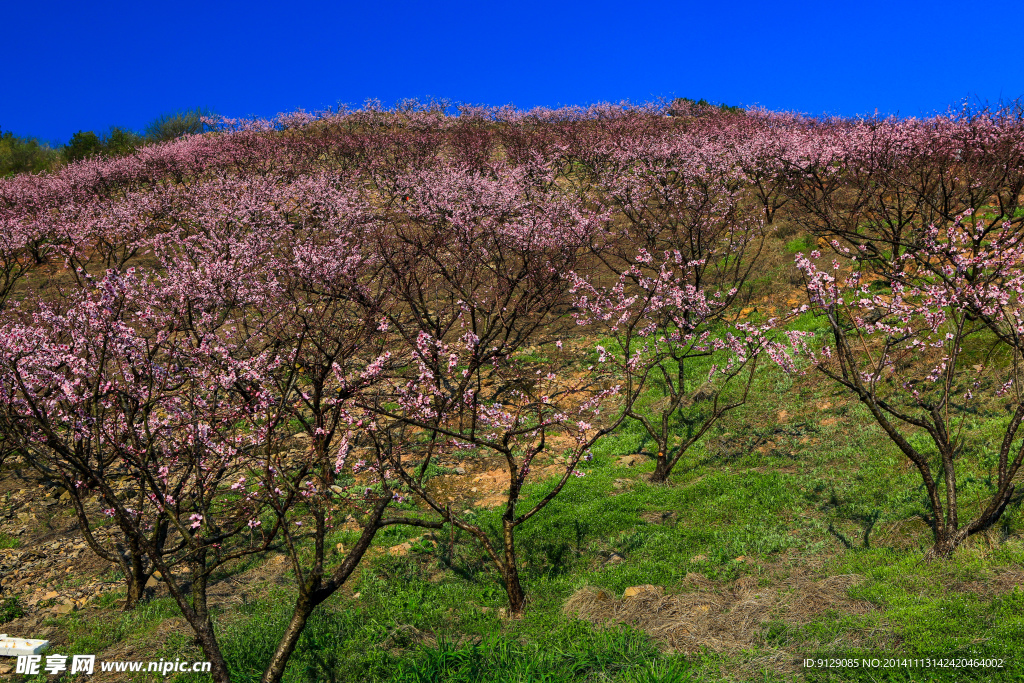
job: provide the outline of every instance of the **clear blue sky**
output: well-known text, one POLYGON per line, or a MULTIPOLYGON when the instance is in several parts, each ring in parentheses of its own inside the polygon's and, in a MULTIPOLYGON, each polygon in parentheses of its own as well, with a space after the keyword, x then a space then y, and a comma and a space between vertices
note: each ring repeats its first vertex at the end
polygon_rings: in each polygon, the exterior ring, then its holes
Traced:
POLYGON ((265 2, 162 2, 11 0, 0 11, 4 28, 0 49, 5 85, 0 92, 0 129, 62 143, 78 130, 102 130, 113 124, 139 129, 161 112, 203 105, 227 116, 272 115, 297 108, 314 109, 377 98, 390 105, 400 98, 442 98, 478 104, 512 104, 521 108, 680 96, 738 105, 759 104, 772 109, 851 115, 874 113, 928 114, 968 97, 991 100, 1024 96, 1024 62, 1020 34, 1024 18, 1024 1, 977 2, 874 0, 863 2, 753 2, 749 0, 690 2, 416 2, 265 2))

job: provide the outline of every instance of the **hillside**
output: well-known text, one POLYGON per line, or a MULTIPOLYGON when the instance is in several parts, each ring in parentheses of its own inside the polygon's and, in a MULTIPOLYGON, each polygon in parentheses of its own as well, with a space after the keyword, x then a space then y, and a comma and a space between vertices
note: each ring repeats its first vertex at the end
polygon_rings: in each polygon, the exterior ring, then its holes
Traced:
MULTIPOLYGON (((1014 110, 964 112, 927 120, 829 120, 697 105, 669 116, 653 106, 550 110, 376 111, 221 123, 219 131, 152 145, 117 159, 84 159, 53 173, 0 179, 0 467, 3 630, 15 636, 49 638, 54 653, 95 655, 98 661, 211 661, 211 674, 173 674, 170 680, 591 681, 1005 681, 1021 679, 1022 565, 1020 392, 1024 121, 1014 110)), ((100 671, 81 680, 162 680, 100 671)))

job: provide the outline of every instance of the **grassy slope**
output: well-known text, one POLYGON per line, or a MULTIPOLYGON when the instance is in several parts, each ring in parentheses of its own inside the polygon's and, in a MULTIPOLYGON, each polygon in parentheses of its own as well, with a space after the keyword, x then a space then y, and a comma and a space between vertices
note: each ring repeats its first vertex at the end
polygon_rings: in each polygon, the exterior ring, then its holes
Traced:
MULTIPOLYGON (((1001 527, 973 540, 949 562, 922 563, 931 533, 917 515, 925 510, 919 480, 861 407, 813 374, 793 378, 765 370, 747 407, 731 415, 676 469, 669 486, 652 486, 643 480, 652 463, 626 468, 616 460, 640 447, 640 431, 628 425, 599 446, 587 473, 522 531, 519 542, 529 600, 528 616, 518 623, 502 619, 503 589, 476 546, 462 542, 450 558, 444 544, 417 543, 406 558, 377 554, 365 562, 356 582, 316 612, 290 665, 288 681, 583 681, 790 680, 837 681, 1024 680, 1024 591, 1019 587, 1024 549, 1020 502, 1008 509, 1001 527), (562 606, 575 591, 590 585, 620 595, 627 586, 652 583, 682 596, 701 590, 724 606, 712 614, 720 623, 756 614, 727 644, 673 654, 639 630, 626 627, 600 628, 563 614, 562 606), (802 657, 884 657, 908 658, 966 655, 1003 658, 1004 669, 800 669, 802 657), (844 577, 843 588, 817 608, 806 599, 830 577, 844 577), (721 602, 742 586, 752 586, 745 601, 721 602), (607 562, 614 552, 625 560, 607 562)), ((147 658, 200 659, 171 600, 163 597, 128 615, 100 619, 74 614, 61 620, 73 643, 61 651, 91 653, 131 640, 147 658)), ((289 616, 290 596, 284 587, 248 588, 246 599, 219 616, 225 653, 238 681, 256 681, 289 616)), ((389 548, 417 534, 393 526, 379 533, 378 545, 389 548)), ((984 489, 984 470, 967 473, 978 493, 984 489)), ((984 436, 1001 418, 982 419, 976 432, 984 436)), ((529 488, 530 499, 544 495, 544 483, 529 488)), ((484 524, 498 519, 495 511, 480 511, 484 524)), ((809 317, 800 322, 813 330, 820 324, 809 317)))

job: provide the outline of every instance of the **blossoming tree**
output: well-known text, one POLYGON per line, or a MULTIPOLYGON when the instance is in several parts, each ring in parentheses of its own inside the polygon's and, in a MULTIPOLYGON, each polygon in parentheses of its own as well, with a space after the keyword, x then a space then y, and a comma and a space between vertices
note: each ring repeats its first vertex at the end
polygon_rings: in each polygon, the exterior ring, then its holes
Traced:
POLYGON ((811 306, 827 318, 833 338, 814 359, 820 372, 859 398, 885 433, 919 472, 927 497, 925 518, 933 530, 934 544, 928 555, 947 558, 967 537, 989 528, 999 520, 1016 490, 1013 481, 1024 459, 1024 446, 1018 440, 1024 410, 1017 380, 1003 373, 1019 364, 1021 357, 1021 240, 1010 222, 991 238, 978 243, 979 228, 959 219, 946 228, 927 230, 920 250, 904 256, 905 267, 896 270, 897 276, 876 281, 859 271, 845 272, 835 260, 830 269, 818 266, 819 252, 798 256, 798 266, 806 275, 811 306), (970 426, 974 414, 1002 401, 1011 413, 995 456, 995 480, 967 498, 968 473, 979 465, 981 447, 971 441, 970 426), (919 433, 927 436, 925 443, 914 437, 919 433))

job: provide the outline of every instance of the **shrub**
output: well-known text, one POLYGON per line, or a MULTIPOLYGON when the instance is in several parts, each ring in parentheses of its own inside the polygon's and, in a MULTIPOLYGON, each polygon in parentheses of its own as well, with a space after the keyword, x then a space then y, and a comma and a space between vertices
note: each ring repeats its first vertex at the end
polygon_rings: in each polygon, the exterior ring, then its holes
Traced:
POLYGON ((136 132, 120 127, 112 126, 103 140, 105 152, 108 156, 125 156, 134 153, 137 148, 141 147, 146 140, 136 132))
POLYGON ((57 151, 35 139, 15 137, 10 131, 6 132, 0 131, 0 177, 5 177, 20 173, 38 173, 53 168, 57 159, 57 151))
POLYGON ((200 134, 205 130, 202 118, 214 115, 211 109, 198 107, 190 110, 179 110, 162 114, 148 124, 144 137, 151 142, 162 142, 178 138, 185 135, 200 134))
POLYGON ((99 136, 94 131, 80 131, 74 134, 68 143, 64 148, 65 159, 70 162, 86 159, 101 154, 104 150, 104 146, 99 136))

